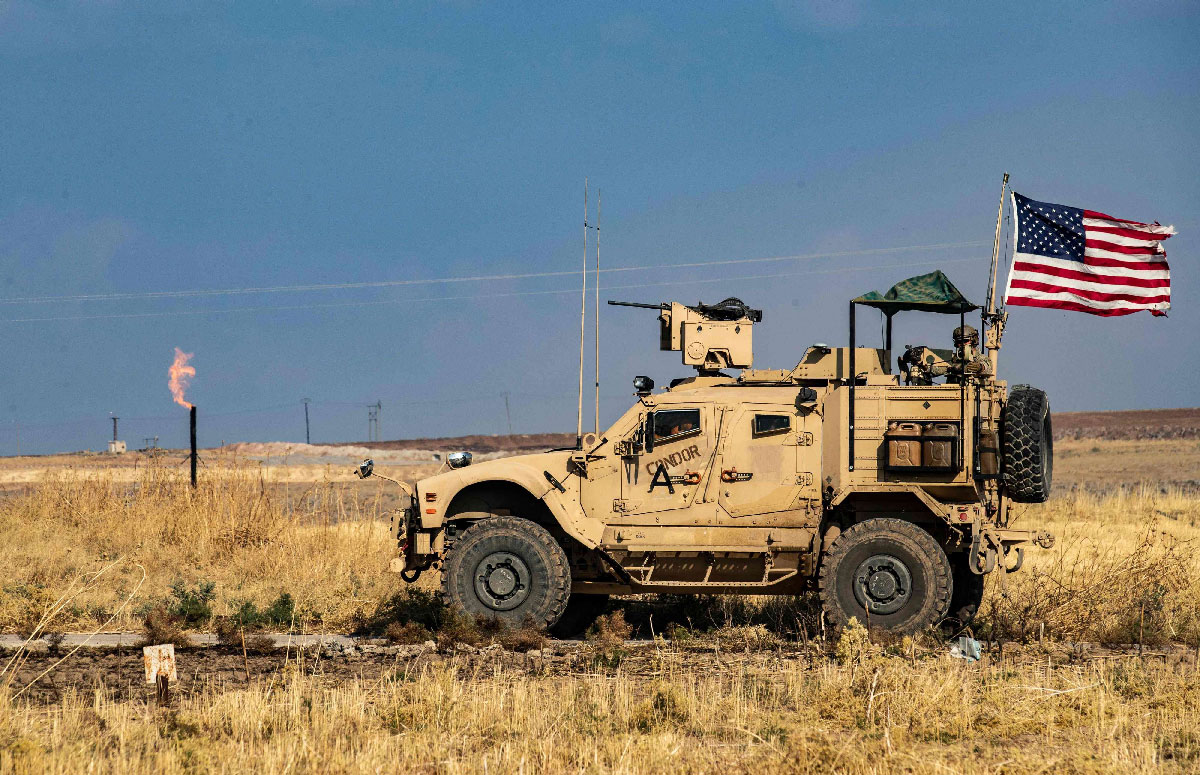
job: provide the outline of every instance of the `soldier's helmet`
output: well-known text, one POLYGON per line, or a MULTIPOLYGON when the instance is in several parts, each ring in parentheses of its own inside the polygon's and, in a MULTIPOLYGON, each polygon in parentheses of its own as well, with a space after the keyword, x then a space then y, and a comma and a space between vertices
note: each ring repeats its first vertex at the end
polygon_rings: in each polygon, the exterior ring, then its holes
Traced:
POLYGON ((975 328, 969 325, 956 327, 953 332, 953 344, 958 347, 968 346, 977 347, 979 342, 978 332, 975 328))

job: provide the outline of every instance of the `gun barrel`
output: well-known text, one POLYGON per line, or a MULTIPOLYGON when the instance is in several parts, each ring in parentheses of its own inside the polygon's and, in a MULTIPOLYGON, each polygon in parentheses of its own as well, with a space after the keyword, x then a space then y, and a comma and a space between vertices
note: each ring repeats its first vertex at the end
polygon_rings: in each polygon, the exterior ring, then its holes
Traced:
POLYGON ((635 302, 628 302, 608 300, 608 305, 661 310, 671 309, 667 303, 654 304, 635 302))

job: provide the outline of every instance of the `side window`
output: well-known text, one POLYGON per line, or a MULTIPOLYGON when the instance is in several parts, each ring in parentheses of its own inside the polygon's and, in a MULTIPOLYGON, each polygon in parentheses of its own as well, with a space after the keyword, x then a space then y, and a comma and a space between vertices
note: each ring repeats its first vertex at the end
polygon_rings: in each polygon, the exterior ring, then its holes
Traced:
POLYGON ((679 410, 659 410, 654 413, 654 439, 656 443, 666 441, 700 432, 700 409, 681 409, 679 410))
POLYGON ((755 414, 753 420, 753 435, 756 437, 760 436, 771 435, 788 432, 791 428, 791 417, 784 415, 760 414, 755 414))

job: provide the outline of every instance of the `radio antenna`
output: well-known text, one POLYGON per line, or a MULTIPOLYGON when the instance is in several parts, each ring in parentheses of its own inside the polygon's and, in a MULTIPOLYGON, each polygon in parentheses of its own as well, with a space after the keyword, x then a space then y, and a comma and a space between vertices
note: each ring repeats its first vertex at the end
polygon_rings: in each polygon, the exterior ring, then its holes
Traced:
POLYGON ((600 372, 599 343, 599 284, 600 262, 600 228, 602 197, 601 189, 597 191, 597 216, 595 228, 596 232, 595 249, 594 316, 595 362, 595 425, 594 430, 598 439, 599 435, 600 372))
POLYGON ((576 449, 582 449, 582 403, 584 368, 584 356, 586 321, 586 292, 588 267, 587 232, 588 227, 587 218, 587 198, 588 186, 587 179, 585 176, 584 201, 582 281, 579 359, 579 369, 577 415, 577 436, 576 449))

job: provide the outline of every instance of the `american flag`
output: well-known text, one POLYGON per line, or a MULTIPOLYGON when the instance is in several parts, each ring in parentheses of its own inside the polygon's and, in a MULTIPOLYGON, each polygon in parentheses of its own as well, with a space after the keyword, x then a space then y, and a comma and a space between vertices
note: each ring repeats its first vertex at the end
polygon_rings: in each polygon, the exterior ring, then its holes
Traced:
POLYGON ((1165 315, 1170 306, 1170 274, 1162 241, 1176 233, 1173 227, 1114 218, 1099 212, 1036 201, 1012 192, 1017 238, 1005 304, 1055 308, 1108 316, 1126 315, 1144 309, 1157 316, 1165 315))

